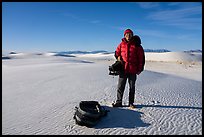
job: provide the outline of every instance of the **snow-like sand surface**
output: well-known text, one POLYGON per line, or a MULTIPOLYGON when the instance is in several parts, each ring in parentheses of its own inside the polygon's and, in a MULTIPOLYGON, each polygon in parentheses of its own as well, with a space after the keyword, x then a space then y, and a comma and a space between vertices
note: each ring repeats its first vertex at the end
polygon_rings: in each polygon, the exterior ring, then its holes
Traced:
MULTIPOLYGON (((23 54, 14 55, 9 59, 2 59, 2 135, 31 135, 35 134, 52 135, 79 135, 83 134, 88 135, 175 135, 202 135, 202 57, 195 55, 195 58, 189 59, 187 54, 178 54, 183 57, 181 61, 169 60, 165 60, 163 55, 164 62, 158 61, 158 57, 154 55, 146 54, 146 62, 145 69, 138 77, 136 84, 136 88, 135 103, 137 108, 134 111, 127 108, 110 108, 110 103, 116 99, 116 93, 118 77, 108 76, 108 66, 115 62, 112 54, 108 55, 76 55, 72 57, 67 56, 54 56, 54 54, 23 54), (107 116, 103 118, 96 126, 92 128, 76 125, 73 116, 75 107, 82 100, 95 100, 100 102, 100 104, 110 111, 107 116)), ((124 104, 128 104, 128 83, 124 95, 124 104)), ((173 58, 178 55, 172 53, 173 58)), ((169 57, 169 55, 163 54, 169 57)))

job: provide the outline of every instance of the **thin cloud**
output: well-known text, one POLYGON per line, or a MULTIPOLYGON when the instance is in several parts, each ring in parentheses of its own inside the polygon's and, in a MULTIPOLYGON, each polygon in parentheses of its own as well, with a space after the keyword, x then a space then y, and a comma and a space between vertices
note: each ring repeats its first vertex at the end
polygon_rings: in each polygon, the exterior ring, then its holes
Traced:
POLYGON ((197 6, 178 9, 167 10, 152 12, 145 18, 150 19, 152 20, 157 22, 156 23, 163 25, 177 26, 177 27, 185 29, 201 29, 202 19, 201 15, 202 13, 202 9, 200 5, 197 6))
POLYGON ((66 17, 69 17, 75 19, 79 19, 77 16, 71 13, 64 13, 62 14, 66 17))
POLYGON ((137 32, 141 35, 154 37, 161 38, 171 39, 186 40, 196 40, 195 35, 193 34, 175 34, 173 35, 167 32, 156 30, 152 30, 138 29, 137 32))
POLYGON ((176 19, 185 18, 190 16, 197 15, 201 14, 201 10, 200 6, 196 6, 198 7, 187 8, 185 9, 169 10, 155 12, 148 16, 148 18, 150 18, 156 20, 165 20, 176 19))
POLYGON ((181 34, 175 37, 180 40, 196 40, 198 38, 194 38, 196 37, 192 34, 181 34))
POLYGON ((102 22, 99 20, 93 20, 91 21, 90 22, 90 23, 94 24, 98 24, 102 22))
POLYGON ((128 27, 121 27, 105 24, 101 22, 103 21, 99 20, 88 20, 83 18, 79 18, 77 15, 70 13, 62 13, 60 14, 66 17, 68 17, 75 20, 82 22, 90 23, 91 24, 98 25, 108 28, 119 30, 122 31, 120 30, 124 30, 128 27))
POLYGON ((165 38, 169 38, 173 36, 171 35, 166 33, 158 30, 151 30, 147 29, 149 30, 141 29, 139 29, 136 31, 142 35, 154 37, 165 38))
POLYGON ((102 21, 100 20, 90 20, 83 18, 80 17, 74 14, 70 13, 62 13, 63 16, 68 17, 74 20, 78 20, 77 21, 89 23, 97 25, 101 24, 102 21))
POLYGON ((145 9, 149 9, 161 6, 158 4, 160 3, 154 2, 136 2, 141 8, 145 9))

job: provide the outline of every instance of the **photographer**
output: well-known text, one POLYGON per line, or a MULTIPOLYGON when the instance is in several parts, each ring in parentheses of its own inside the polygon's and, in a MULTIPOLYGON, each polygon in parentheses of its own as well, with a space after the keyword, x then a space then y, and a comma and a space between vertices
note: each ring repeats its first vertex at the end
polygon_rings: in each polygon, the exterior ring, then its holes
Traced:
POLYGON ((123 67, 123 72, 122 70, 120 74, 119 72, 118 88, 117 89, 117 98, 116 102, 112 104, 114 108, 115 107, 120 107, 122 106, 122 102, 123 94, 124 92, 127 79, 128 79, 129 87, 130 87, 129 92, 129 107, 133 108, 135 107, 133 103, 134 103, 135 89, 135 83, 138 75, 143 71, 145 62, 145 59, 143 47, 141 45, 141 41, 139 36, 135 35, 134 37, 133 32, 131 29, 127 29, 124 33, 124 38, 122 38, 122 42, 120 43, 116 49, 115 54, 117 61, 120 61, 123 67))

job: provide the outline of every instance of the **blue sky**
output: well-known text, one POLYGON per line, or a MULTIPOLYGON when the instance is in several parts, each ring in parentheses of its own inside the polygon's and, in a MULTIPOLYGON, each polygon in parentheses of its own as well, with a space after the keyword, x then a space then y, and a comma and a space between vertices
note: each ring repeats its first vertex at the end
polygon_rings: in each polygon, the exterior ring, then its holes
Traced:
POLYGON ((202 49, 202 2, 2 2, 2 49, 5 51, 39 51, 43 52, 52 51, 58 51, 79 50, 88 51, 101 50, 114 51, 123 37, 123 33, 125 29, 129 28, 133 30, 135 34, 141 36, 142 44, 144 49, 167 49, 173 51, 181 51, 195 49, 202 49))

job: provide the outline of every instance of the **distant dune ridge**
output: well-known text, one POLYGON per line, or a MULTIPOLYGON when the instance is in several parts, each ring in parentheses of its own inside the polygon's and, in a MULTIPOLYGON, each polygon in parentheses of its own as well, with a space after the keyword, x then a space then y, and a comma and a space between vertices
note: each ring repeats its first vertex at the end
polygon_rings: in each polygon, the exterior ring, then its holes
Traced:
MULTIPOLYGON (((168 50, 158 49, 160 50, 152 50, 148 49, 146 50, 145 51, 145 57, 146 61, 158 61, 177 62, 201 62, 202 60, 202 51, 200 50, 194 50, 179 52, 171 52, 168 50)), ((57 56, 72 57, 78 56, 83 57, 105 57, 110 56, 111 58, 113 54, 114 56, 114 52, 108 52, 104 50, 101 50, 97 51, 68 51, 56 52, 38 53, 30 53, 30 55, 37 55, 53 56, 57 56)), ((2 54, 2 59, 9 59, 21 57, 27 55, 29 55, 28 53, 20 53, 12 51, 8 54, 2 54)))

